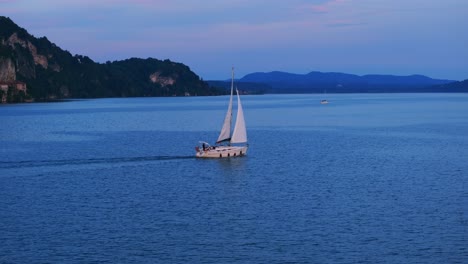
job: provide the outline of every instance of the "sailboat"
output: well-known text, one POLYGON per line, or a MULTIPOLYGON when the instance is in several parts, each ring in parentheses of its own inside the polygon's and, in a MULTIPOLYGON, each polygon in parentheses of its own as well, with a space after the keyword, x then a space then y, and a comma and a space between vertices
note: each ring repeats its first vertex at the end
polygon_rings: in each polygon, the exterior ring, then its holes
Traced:
POLYGON ((232 69, 232 75, 230 97, 227 111, 221 131, 215 145, 213 146, 204 141, 200 141, 198 146, 196 148, 196 157, 201 158, 216 158, 237 157, 246 155, 248 150, 246 126, 243 111, 239 94, 239 92, 236 88, 237 98, 237 115, 235 125, 231 135, 232 112, 234 83, 234 69, 232 69))

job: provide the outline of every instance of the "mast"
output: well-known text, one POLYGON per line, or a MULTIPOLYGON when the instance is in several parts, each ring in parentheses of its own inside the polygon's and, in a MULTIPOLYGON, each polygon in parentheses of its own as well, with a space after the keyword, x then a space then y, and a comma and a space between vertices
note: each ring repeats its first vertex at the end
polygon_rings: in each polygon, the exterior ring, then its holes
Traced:
POLYGON ((228 108, 220 134, 217 141, 216 142, 217 144, 225 141, 229 141, 231 138, 231 131, 232 115, 232 111, 233 91, 234 71, 234 67, 233 66, 232 71, 231 90, 230 94, 230 98, 228 106, 228 108))

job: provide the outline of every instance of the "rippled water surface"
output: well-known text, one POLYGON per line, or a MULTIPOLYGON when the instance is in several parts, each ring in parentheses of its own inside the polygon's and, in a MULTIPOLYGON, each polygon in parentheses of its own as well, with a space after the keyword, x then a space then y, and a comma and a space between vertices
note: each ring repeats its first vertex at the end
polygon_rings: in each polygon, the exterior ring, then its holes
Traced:
POLYGON ((341 95, 327 94, 329 105, 319 105, 323 95, 283 95, 243 96, 243 102, 250 147, 248 156, 239 158, 207 160, 194 158, 194 148, 199 140, 215 141, 224 118, 228 97, 216 97, 104 99, 0 106, 0 263, 357 263, 468 263, 468 94, 363 94, 341 95))

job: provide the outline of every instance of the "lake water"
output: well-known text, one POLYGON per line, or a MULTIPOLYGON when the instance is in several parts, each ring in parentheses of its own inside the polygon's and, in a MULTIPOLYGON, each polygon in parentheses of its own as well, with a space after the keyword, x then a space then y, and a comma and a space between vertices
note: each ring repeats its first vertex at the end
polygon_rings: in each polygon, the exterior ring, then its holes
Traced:
POLYGON ((105 99, 0 106, 0 263, 468 263, 468 94, 327 94, 329 105, 319 105, 323 95, 281 95, 243 96, 243 103, 250 147, 247 157, 207 160, 194 158, 194 148, 200 140, 211 142, 216 140, 225 115, 228 97, 147 98, 105 99))

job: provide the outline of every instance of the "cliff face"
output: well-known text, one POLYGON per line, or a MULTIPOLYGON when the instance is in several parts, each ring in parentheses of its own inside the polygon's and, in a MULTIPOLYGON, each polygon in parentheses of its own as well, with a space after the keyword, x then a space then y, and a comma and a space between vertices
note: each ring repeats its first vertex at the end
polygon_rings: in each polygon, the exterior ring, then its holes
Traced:
POLYGON ((16 72, 17 74, 16 62, 13 58, 4 52, 0 54, 0 103, 19 102, 23 102, 32 100, 28 93, 26 84, 20 81, 17 81, 16 72))
MULTIPOLYGON (((217 95, 223 92, 211 87, 203 81, 185 65, 167 60, 147 59, 138 59, 134 58, 122 61, 109 62, 105 64, 96 63, 86 56, 76 55, 75 56, 51 43, 46 37, 35 38, 8 18, 0 16, 0 82, 10 82, 10 87, 26 87, 26 86, 16 85, 19 81, 27 86, 27 94, 30 100, 45 100, 67 98, 125 97, 130 96, 183 96, 188 94, 197 95, 217 95)), ((24 101, 17 96, 7 96, 7 102, 13 102, 24 101)))
POLYGON ((176 82, 175 81, 172 77, 160 77, 161 73, 159 72, 154 72, 156 73, 152 73, 149 77, 152 83, 158 83, 163 87, 170 85, 172 85, 176 82))
POLYGON ((8 82, 15 81, 16 79, 16 70, 15 65, 12 59, 10 58, 8 58, 0 57, 0 82, 8 82))
POLYGON ((28 40, 23 39, 19 37, 17 33, 15 32, 6 40, 5 44, 10 46, 17 54, 22 55, 18 60, 18 65, 24 66, 19 69, 19 71, 22 75, 30 77, 35 77, 35 66, 39 65, 46 69, 48 68, 48 61, 46 56, 38 53, 37 47, 28 40), (31 56, 33 60, 30 60, 31 56))

